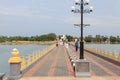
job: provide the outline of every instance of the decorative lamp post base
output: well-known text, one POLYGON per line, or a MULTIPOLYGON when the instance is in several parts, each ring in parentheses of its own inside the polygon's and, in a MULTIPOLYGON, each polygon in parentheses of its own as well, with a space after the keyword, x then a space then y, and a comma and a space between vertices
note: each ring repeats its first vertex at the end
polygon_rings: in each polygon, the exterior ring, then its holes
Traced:
POLYGON ((90 66, 91 68, 90 62, 83 59, 81 59, 75 62, 75 77, 90 77, 91 76, 90 71, 90 66))

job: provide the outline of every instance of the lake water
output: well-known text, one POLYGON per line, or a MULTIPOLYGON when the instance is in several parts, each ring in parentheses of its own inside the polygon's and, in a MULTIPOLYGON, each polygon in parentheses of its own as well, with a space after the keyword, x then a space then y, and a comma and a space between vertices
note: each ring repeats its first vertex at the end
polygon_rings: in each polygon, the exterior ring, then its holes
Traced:
POLYGON ((25 44, 23 45, 0 45, 0 72, 2 72, 6 73, 7 76, 9 73, 9 68, 10 70, 8 60, 11 56, 11 53, 12 49, 16 48, 17 49, 18 49, 20 57, 21 55, 32 54, 32 52, 33 52, 44 49, 44 48, 48 47, 48 45, 44 45, 30 44, 25 44))
POLYGON ((107 50, 108 52, 108 50, 112 52, 113 50, 117 55, 120 51, 120 44, 85 44, 85 46, 89 46, 95 48, 102 49, 103 50, 107 50))

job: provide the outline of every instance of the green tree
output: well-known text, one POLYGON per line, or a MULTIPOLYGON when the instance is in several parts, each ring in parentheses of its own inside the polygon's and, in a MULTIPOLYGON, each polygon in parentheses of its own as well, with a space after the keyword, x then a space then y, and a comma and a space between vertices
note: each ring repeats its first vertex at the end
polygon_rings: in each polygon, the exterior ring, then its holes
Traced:
POLYGON ((7 37, 3 36, 0 36, 0 42, 3 42, 7 41, 7 37))
POLYGON ((110 41, 111 43, 115 43, 116 41, 116 37, 112 36, 110 36, 110 41))
POLYGON ((74 39, 73 36, 67 35, 66 34, 66 39, 67 37, 68 41, 72 41, 74 39))
POLYGON ((96 41, 97 42, 101 42, 102 40, 100 35, 96 35, 95 39, 96 41))
POLYGON ((102 36, 102 40, 103 42, 107 41, 108 37, 106 36, 102 36))
POLYGON ((89 35, 83 39, 87 42, 92 42, 93 38, 92 35, 89 35))
POLYGON ((57 37, 55 33, 49 33, 47 36, 48 41, 53 41, 57 39, 57 37))
POLYGON ((41 35, 39 38, 40 41, 47 41, 47 35, 43 34, 45 35, 41 35))
POLYGON ((118 36, 117 36, 116 40, 119 44, 120 42, 120 37, 118 36))

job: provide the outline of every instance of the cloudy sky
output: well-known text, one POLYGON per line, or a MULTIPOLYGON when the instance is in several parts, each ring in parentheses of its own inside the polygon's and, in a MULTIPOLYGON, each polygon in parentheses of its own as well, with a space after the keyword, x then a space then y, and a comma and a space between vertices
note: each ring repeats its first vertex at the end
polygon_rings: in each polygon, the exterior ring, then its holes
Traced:
MULTIPOLYGON (((80 14, 75 14, 70 11, 71 6, 75 5, 74 4, 74 0, 0 0, 0 35, 9 36, 31 36, 44 34, 51 33, 55 33, 59 35, 64 34, 75 36, 80 36, 80 28, 78 27, 74 27, 74 25, 72 24, 79 23, 80 23, 80 14)), ((92 6, 94 7, 94 11, 92 13, 88 14, 84 14, 84 24, 90 24, 90 26, 84 28, 84 36, 89 35, 98 35, 96 34, 105 35, 109 35, 107 36, 114 35, 119 35, 120 37, 120 10, 119 8, 120 0, 90 0, 90 4, 89 6, 85 6, 85 8, 89 8, 87 7, 92 6)), ((76 8, 79 8, 79 6, 76 6, 76 8)))

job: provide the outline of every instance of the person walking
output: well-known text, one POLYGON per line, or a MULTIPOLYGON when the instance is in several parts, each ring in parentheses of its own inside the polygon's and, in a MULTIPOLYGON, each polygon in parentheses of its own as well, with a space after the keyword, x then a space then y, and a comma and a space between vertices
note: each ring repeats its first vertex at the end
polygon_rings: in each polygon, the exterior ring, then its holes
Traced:
POLYGON ((78 40, 77 42, 76 40, 75 45, 76 53, 78 50, 78 40))

